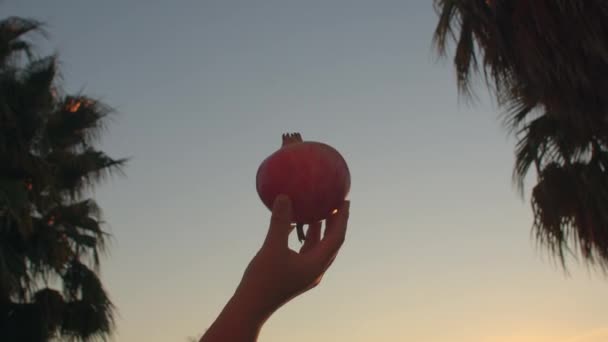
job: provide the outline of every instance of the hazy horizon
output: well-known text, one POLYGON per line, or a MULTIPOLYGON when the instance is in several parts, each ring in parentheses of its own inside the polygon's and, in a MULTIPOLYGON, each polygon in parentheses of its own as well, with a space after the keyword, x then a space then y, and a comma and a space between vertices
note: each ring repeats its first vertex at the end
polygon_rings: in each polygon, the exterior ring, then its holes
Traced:
POLYGON ((202 333, 218 314, 265 235, 270 215, 255 192, 255 173, 260 162, 280 145, 282 132, 299 131, 305 139, 326 142, 339 150, 348 162, 352 177, 350 223, 345 246, 320 286, 278 311, 264 327, 260 342, 311 341, 534 342, 596 342, 608 340, 608 278, 569 261, 569 277, 532 240, 529 187, 522 200, 511 182, 514 142, 502 127, 499 112, 482 90, 474 107, 459 99, 451 60, 438 60, 430 44, 437 19, 430 1, 351 0, 261 1, 227 0, 152 2, 138 0, 97 2, 10 0, 0 3, 5 14, 36 18, 47 23, 50 40, 42 42, 44 51, 58 51, 65 88, 101 98, 119 111, 102 140, 102 148, 114 157, 133 157, 123 177, 112 178, 95 193, 113 238, 108 255, 101 261, 102 279, 118 309, 116 341, 181 341, 202 333))

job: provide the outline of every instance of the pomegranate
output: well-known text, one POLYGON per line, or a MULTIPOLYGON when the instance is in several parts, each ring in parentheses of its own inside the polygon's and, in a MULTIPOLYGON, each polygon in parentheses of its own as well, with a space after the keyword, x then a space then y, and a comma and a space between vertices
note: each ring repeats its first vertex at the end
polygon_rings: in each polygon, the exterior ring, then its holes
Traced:
POLYGON ((337 150, 327 144, 311 141, 303 141, 299 133, 282 134, 282 147, 264 160, 259 167, 256 176, 256 184, 258 195, 266 207, 271 209, 275 198, 280 194, 285 194, 291 199, 293 210, 293 222, 297 225, 298 240, 304 241, 303 224, 310 224, 327 218, 342 204, 350 189, 350 173, 346 162, 337 150))

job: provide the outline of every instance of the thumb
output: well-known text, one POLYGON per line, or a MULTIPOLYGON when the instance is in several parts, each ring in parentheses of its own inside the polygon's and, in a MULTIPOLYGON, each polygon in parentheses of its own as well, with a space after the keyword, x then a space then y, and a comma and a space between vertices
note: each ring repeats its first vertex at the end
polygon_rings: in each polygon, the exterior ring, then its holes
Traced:
POLYGON ((268 233, 266 239, 266 244, 283 244, 287 245, 289 235, 294 228, 291 224, 292 212, 293 211, 291 202, 288 196, 280 194, 274 200, 268 233))

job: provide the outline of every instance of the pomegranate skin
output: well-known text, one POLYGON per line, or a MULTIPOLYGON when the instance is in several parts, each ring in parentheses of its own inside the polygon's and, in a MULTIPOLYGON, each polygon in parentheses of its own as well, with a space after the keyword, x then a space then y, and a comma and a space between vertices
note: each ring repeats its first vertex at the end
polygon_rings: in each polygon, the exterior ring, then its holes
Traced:
POLYGON ((334 210, 340 207, 350 190, 350 173, 346 162, 339 152, 327 144, 311 141, 302 142, 298 135, 300 141, 284 143, 282 147, 264 160, 259 167, 256 176, 256 184, 258 195, 267 208, 271 209, 275 198, 280 194, 285 194, 291 199, 293 210, 293 222, 300 224, 309 224, 328 218, 334 210))

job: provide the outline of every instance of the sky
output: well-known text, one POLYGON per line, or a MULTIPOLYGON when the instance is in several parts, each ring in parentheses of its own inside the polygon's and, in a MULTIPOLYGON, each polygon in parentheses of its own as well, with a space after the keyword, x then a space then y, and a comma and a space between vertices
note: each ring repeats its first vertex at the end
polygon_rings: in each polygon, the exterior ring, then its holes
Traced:
POLYGON ((567 275, 531 237, 530 187, 521 199, 511 181, 514 141, 503 128, 499 110, 481 89, 476 104, 459 99, 451 61, 437 58, 430 42, 437 19, 431 1, 361 0, 263 0, 135 1, 3 0, 0 5, 3 15, 32 17, 46 22, 49 40, 34 37, 43 52, 57 52, 61 63, 64 88, 100 98, 117 110, 100 145, 110 156, 131 158, 123 176, 114 177, 94 192, 113 237, 100 274, 118 310, 115 341, 186 341, 189 336, 198 336, 210 325, 236 287, 244 269, 264 239, 270 215, 255 191, 255 173, 262 160, 280 147, 281 133, 299 131, 306 140, 322 141, 337 148, 348 162, 352 177, 350 221, 345 246, 319 286, 279 310, 263 327, 260 342, 292 341, 550 342, 596 342, 608 340, 608 278, 571 260, 567 275))

